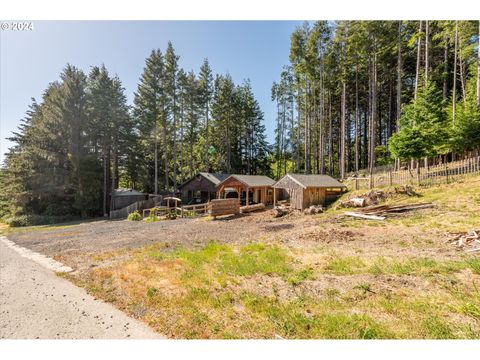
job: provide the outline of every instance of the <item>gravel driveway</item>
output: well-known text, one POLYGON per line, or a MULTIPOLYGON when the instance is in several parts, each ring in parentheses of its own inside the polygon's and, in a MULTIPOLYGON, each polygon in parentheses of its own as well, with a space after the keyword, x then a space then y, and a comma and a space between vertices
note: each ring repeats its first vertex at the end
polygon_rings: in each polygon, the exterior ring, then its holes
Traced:
POLYGON ((100 338, 114 339, 135 338, 139 339, 154 338, 162 338, 145 325, 129 317, 109 304, 94 299, 82 289, 77 287, 34 262, 21 256, 0 241, 0 338, 19 339, 81 339, 100 338))

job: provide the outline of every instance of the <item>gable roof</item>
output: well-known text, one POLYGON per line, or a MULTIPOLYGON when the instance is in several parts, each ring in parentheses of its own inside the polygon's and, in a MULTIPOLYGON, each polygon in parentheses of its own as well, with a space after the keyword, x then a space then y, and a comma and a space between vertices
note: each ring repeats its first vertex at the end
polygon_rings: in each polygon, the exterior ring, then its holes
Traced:
POLYGON ((216 185, 217 185, 224 180, 230 176, 230 174, 216 173, 199 172, 198 174, 202 175, 216 185))
POLYGON ((245 175, 233 174, 235 175, 231 175, 221 182, 222 183, 226 182, 230 179, 233 178, 241 182, 245 185, 249 187, 260 187, 265 186, 269 187, 273 185, 276 181, 264 175, 245 175))
POLYGON ((283 178, 278 181, 273 187, 277 187, 276 185, 284 178, 288 176, 304 188, 315 187, 340 187, 345 188, 346 186, 340 182, 330 176, 326 175, 317 175, 309 174, 311 175, 299 174, 286 174, 283 178))
POLYGON ((204 177, 206 179, 216 186, 228 177, 229 177, 229 174, 218 173, 198 172, 197 174, 180 185, 177 187, 180 189, 193 180, 200 176, 204 177))

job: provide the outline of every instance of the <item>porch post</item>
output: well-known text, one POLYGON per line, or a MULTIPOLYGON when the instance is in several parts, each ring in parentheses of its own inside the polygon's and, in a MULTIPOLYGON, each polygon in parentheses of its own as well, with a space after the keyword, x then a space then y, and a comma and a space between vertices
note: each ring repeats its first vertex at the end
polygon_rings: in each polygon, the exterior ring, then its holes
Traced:
POLYGON ((246 190, 246 204, 248 207, 249 203, 249 187, 247 187, 246 190))
POLYGON ((276 189, 274 186, 273 191, 273 205, 275 208, 276 204, 276 189))

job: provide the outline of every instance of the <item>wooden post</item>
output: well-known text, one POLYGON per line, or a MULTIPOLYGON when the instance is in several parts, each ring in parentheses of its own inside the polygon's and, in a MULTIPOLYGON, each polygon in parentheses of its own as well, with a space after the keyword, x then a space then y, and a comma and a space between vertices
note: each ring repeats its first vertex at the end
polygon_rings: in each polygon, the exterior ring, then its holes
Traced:
POLYGON ((248 207, 249 203, 249 187, 247 187, 246 190, 246 204, 248 207))
POLYGON ((355 190, 358 190, 358 179, 359 178, 355 177, 355 190))
POLYGON ((373 189, 374 182, 373 179, 373 175, 371 174, 369 178, 369 188, 372 189, 373 189))
POLYGON ((417 176, 417 186, 421 185, 420 184, 420 162, 417 161, 417 172, 416 170, 417 176))
POLYGON ((446 181, 447 185, 449 183, 448 166, 447 162, 445 162, 445 167, 446 181))
POLYGON ((392 174, 392 170, 390 170, 389 173, 389 184, 391 187, 393 183, 392 174))
POLYGON ((275 208, 276 204, 276 189, 274 186, 273 191, 273 205, 275 208))

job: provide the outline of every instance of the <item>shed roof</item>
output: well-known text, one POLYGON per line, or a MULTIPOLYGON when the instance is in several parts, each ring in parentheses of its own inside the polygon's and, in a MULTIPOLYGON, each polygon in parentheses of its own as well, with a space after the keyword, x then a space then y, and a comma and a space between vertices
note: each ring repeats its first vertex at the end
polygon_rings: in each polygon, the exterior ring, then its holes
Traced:
POLYGON ((245 185, 249 187, 261 187, 268 186, 268 187, 272 186, 275 182, 275 180, 263 175, 245 175, 233 174, 228 177, 219 184, 226 182, 230 179, 235 179, 239 181, 245 185))
POLYGON ((130 188, 118 188, 113 191, 113 196, 140 196, 145 195, 145 194, 130 188))
POLYGON ((197 174, 180 185, 179 184, 179 189, 180 189, 190 182, 195 179, 199 176, 203 177, 212 183, 216 186, 221 182, 226 179, 229 175, 229 174, 218 173, 198 172, 197 174))
MULTIPOLYGON (((310 175, 302 174, 288 174, 284 175, 291 178, 303 187, 305 188, 314 187, 340 187, 345 188, 346 186, 340 182, 330 176, 326 175, 318 175, 308 174, 310 175)), ((277 185, 283 178, 276 183, 273 187, 279 188, 282 187, 277 185)))

